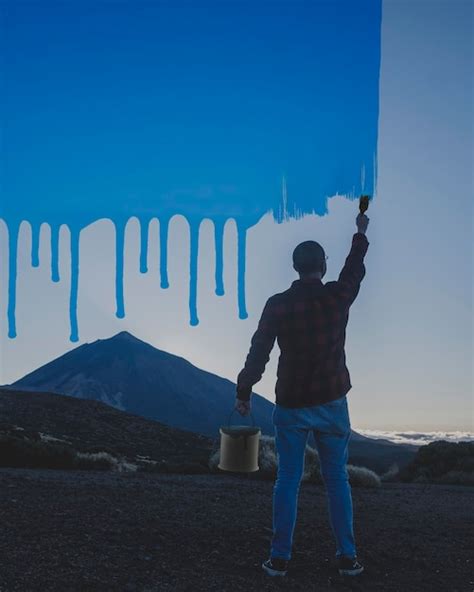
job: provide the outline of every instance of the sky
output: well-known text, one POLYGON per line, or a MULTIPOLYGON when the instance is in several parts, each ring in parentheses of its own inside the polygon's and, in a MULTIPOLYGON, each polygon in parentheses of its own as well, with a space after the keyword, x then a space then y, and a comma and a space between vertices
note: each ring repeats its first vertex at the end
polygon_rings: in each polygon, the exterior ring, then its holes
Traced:
MULTIPOLYGON (((380 81, 377 152, 377 194, 369 209, 367 272, 358 298, 351 309, 346 342, 347 359, 353 386, 348 396, 352 427, 360 432, 473 432, 473 340, 472 79, 472 8, 469 2, 384 1, 382 12, 380 81)), ((239 301, 237 223, 231 219, 225 224, 223 239, 223 296, 215 293, 215 253, 211 220, 202 222, 196 263, 199 273, 195 288, 199 311, 199 325, 189 324, 189 227, 184 215, 176 215, 170 220, 168 247, 168 289, 162 289, 159 268, 159 225, 156 219, 150 222, 148 273, 140 273, 140 239, 138 219, 132 218, 125 229, 124 282, 125 319, 115 317, 115 238, 113 222, 102 218, 81 231, 77 316, 80 328, 80 342, 71 344, 69 320, 69 231, 64 225, 59 232, 59 282, 51 282, 50 228, 43 224, 39 241, 39 267, 31 267, 31 232, 26 222, 20 226, 15 339, 8 338, 7 297, 8 238, 5 223, 0 222, 0 383, 9 383, 80 344, 111 336, 124 329, 161 349, 184 357, 199 367, 235 381, 242 366, 263 305, 271 294, 286 289, 297 276, 291 266, 291 252, 298 242, 310 239, 320 241, 329 257, 325 282, 336 279, 349 250, 357 209, 357 203, 339 195, 328 200, 326 215, 311 214, 279 223, 268 213, 247 230, 245 270, 246 319, 239 301)), ((253 390, 273 401, 278 348, 276 344, 262 381, 253 390)), ((349 144, 348 156, 357 152, 357 137, 350 133, 336 142, 349 144)), ((351 86, 341 91, 352 104, 351 86)), ((361 144, 370 148, 371 143, 359 132, 361 144)), ((354 100, 361 101, 361 88, 354 90, 354 100)), ((293 188, 289 182, 286 196, 293 200, 293 188)), ((333 39, 343 47, 345 38, 333 39)), ((369 89, 367 101, 374 100, 369 89)))
MULTIPOLYGON (((53 281, 58 281, 57 256, 58 224, 65 223, 71 231, 72 252, 71 341, 80 341, 80 329, 76 313, 81 229, 102 218, 112 219, 117 231, 116 315, 125 318, 122 257, 125 222, 133 215, 139 216, 144 237, 151 215, 160 216, 160 250, 166 252, 167 219, 178 214, 185 216, 191 228, 190 324, 200 323, 196 295, 199 270, 196 265, 199 221, 208 217, 218 226, 216 248, 220 245, 224 221, 235 218, 239 236, 238 318, 247 319, 243 252, 247 231, 269 210, 278 222, 287 217, 327 213, 327 197, 337 192, 354 198, 363 191, 373 195, 377 141, 381 0, 338 0, 334 2, 238 2, 165 0, 158 2, 23 3, 5 1, 0 49, 4 64, 2 76, 3 149, 2 156, 0 215, 9 226, 10 258, 8 321, 8 337, 16 337, 16 260, 17 228, 22 219, 32 224, 34 249, 32 264, 36 266, 39 228, 42 221, 52 225, 53 281), (284 212, 281 203, 283 177, 287 188, 284 212), (354 94, 347 100, 346 88, 354 94)), ((162 257, 161 286, 167 288, 167 256, 162 257)), ((219 276, 216 289, 222 296, 223 286, 219 276)))

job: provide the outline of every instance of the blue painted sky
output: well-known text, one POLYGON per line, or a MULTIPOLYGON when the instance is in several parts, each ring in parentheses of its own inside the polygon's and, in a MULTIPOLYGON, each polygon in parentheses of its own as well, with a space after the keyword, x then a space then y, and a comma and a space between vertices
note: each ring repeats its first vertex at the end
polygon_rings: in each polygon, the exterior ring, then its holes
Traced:
MULTIPOLYGON (((346 349, 353 387, 348 397, 353 428, 363 430, 425 431, 458 430, 473 431, 472 189, 472 103, 471 2, 387 2, 383 4, 377 194, 369 209, 367 272, 359 297, 350 314, 346 349)), ((176 215, 169 226, 169 289, 161 289, 158 220, 150 222, 148 273, 140 273, 141 245, 140 224, 134 217, 125 231, 124 270, 125 318, 115 317, 115 229, 111 221, 101 220, 82 230, 78 303, 82 344, 126 329, 158 347, 183 356, 200 367, 234 380, 242 365, 265 300, 272 293, 285 289, 296 277, 291 267, 291 251, 298 242, 309 239, 321 241, 329 255, 327 281, 336 279, 349 248, 357 209, 356 204, 340 196, 329 199, 327 216, 310 215, 278 224, 270 213, 247 231, 246 285, 248 318, 239 318, 237 230, 234 220, 227 221, 223 235, 223 296, 216 295, 216 256, 213 224, 207 220, 202 224, 196 263, 200 271, 196 288, 200 325, 190 327, 188 312, 190 241, 188 220, 176 215)), ((31 254, 35 239, 26 223, 21 224, 18 253, 17 338, 8 339, 8 235, 5 223, 0 222, 0 383, 8 383, 78 345, 69 341, 70 231, 63 225, 58 236, 60 282, 51 282, 50 230, 46 224, 40 229, 38 266, 32 266, 31 254)), ((265 375, 255 390, 272 401, 279 348, 275 347, 265 375)))
POLYGON ((205 2, 4 2, 2 53, 5 67, 6 94, 3 100, 5 135, 3 213, 29 218, 60 218, 65 222, 138 214, 182 213, 188 217, 244 216, 255 222, 264 213, 279 206, 282 174, 288 179, 288 211, 325 213, 327 197, 336 193, 359 194, 363 188, 372 195, 377 132, 381 5, 379 0, 339 0, 335 2, 205 2))

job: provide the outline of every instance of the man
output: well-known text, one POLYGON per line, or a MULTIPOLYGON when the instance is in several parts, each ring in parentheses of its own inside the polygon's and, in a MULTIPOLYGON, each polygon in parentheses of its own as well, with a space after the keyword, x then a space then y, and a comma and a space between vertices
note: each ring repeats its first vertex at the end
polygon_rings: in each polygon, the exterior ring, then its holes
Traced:
POLYGON ((309 431, 313 431, 328 499, 329 518, 336 542, 335 562, 340 574, 354 576, 363 572, 363 566, 358 562, 353 530, 353 514, 351 490, 346 466, 351 428, 346 395, 352 387, 346 363, 344 348, 349 309, 359 292, 361 282, 365 275, 364 257, 369 244, 365 235, 369 220, 365 214, 359 214, 356 219, 357 230, 352 239, 352 247, 337 281, 321 283, 326 271, 326 256, 323 248, 315 241, 306 241, 299 244, 293 252, 293 267, 300 275, 286 291, 273 295, 267 300, 243 368, 238 376, 235 408, 243 415, 250 414, 250 399, 253 385, 260 381, 276 338, 281 351, 279 359, 275 392, 276 402, 272 417, 275 433, 275 444, 278 460, 278 471, 273 492, 273 534, 269 558, 261 565, 270 576, 285 576, 291 556, 299 490, 304 468, 304 455, 309 431))

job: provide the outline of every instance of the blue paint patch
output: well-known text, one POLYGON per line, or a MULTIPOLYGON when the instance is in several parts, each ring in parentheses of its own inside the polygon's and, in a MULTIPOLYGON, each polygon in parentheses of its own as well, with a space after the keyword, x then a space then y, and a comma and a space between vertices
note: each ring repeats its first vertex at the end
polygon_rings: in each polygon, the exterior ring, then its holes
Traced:
POLYGON ((125 225, 132 215, 139 219, 141 236, 140 272, 148 272, 148 229, 151 218, 159 218, 160 287, 168 288, 167 261, 168 225, 173 215, 182 214, 189 222, 191 252, 190 257, 189 313, 191 326, 199 324, 197 299, 199 226, 206 217, 215 222, 215 294, 223 296, 223 234, 225 222, 233 217, 238 229, 238 279, 237 312, 240 319, 248 318, 245 301, 246 231, 269 212, 277 222, 310 214, 326 215, 328 197, 338 194, 354 199, 361 193, 375 194, 380 54, 381 0, 360 0, 252 2, 182 1, 165 2, 85 3, 2 3, 0 52, 3 60, 0 106, 3 131, 0 186, 0 215, 10 229, 8 335, 16 338, 15 312, 18 226, 25 219, 32 226, 32 266, 39 266, 38 247, 41 222, 51 225, 51 279, 59 282, 58 245, 60 224, 68 225, 71 238, 71 280, 70 309, 71 341, 78 341, 77 305, 80 230, 103 217, 113 220, 116 231, 116 317, 126 317, 123 289, 123 264, 125 225))

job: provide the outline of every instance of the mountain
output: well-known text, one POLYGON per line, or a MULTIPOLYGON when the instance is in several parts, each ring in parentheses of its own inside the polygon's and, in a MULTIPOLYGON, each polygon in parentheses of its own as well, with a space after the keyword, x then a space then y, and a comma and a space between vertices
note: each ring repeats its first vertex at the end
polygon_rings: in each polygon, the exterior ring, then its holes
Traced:
POLYGON ((208 461, 213 445, 212 439, 191 432, 170 427, 155 421, 117 410, 106 404, 92 400, 82 400, 67 396, 43 392, 24 391, 2 388, 0 392, 0 437, 11 439, 20 439, 26 443, 31 440, 65 446, 79 452, 106 452, 115 457, 122 458, 140 467, 158 464, 161 468, 166 470, 173 465, 183 466, 196 472, 208 472, 208 461))
MULTIPOLYGON (((154 420, 175 428, 187 430, 213 438, 219 438, 219 426, 229 423, 251 425, 253 418, 243 418, 236 412, 231 415, 235 400, 235 383, 211 373, 198 368, 183 358, 163 351, 137 338, 125 330, 110 338, 97 340, 92 343, 83 344, 28 374, 8 387, 26 391, 40 391, 62 394, 77 398, 100 401, 118 409, 154 420)), ((361 464, 379 472, 386 470, 394 463, 404 467, 414 456, 418 447, 398 444, 366 437, 353 431, 350 446, 350 462, 361 464)), ((263 434, 274 435, 272 420, 273 403, 255 393, 252 397, 252 414, 255 424, 260 426, 263 434)), ((314 439, 311 434, 308 443, 314 446, 314 439)))
MULTIPOLYGON (((124 331, 108 339, 101 339, 79 346, 27 375, 9 386, 24 390, 39 390, 67 395, 83 399, 95 399, 118 409, 155 420, 170 426, 192 431, 212 437, 219 437, 219 425, 228 423, 235 399, 235 385, 231 381, 200 369, 183 358, 160 350, 124 331)), ((262 428, 262 433, 273 434, 271 419, 273 404, 259 395, 254 395, 252 401, 252 415, 256 424, 262 428)), ((231 418, 231 424, 251 424, 252 418, 242 418, 236 411, 231 418)))

